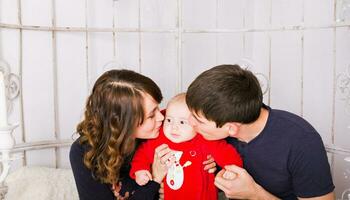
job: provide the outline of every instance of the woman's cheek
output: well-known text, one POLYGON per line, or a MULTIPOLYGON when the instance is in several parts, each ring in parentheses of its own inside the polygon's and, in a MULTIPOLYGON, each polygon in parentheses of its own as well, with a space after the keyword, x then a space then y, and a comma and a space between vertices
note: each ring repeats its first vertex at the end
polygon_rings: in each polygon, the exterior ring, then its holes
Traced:
POLYGON ((155 128, 155 121, 152 119, 148 119, 145 124, 145 130, 148 132, 152 132, 155 128))

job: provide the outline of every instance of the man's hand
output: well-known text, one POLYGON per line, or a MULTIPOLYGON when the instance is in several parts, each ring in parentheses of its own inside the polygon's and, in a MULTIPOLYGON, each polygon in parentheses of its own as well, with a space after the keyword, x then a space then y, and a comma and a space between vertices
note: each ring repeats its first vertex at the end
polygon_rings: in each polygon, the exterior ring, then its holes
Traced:
POLYGON ((235 179, 237 175, 236 174, 236 173, 226 170, 223 174, 222 177, 225 179, 231 180, 235 179))
POLYGON ((207 160, 203 162, 203 165, 205 165, 204 168, 205 172, 207 169, 208 173, 213 173, 215 172, 217 168, 216 169, 216 164, 214 158, 210 155, 208 155, 207 158, 207 160))
POLYGON ((263 199, 278 199, 266 191, 259 185, 255 182, 253 178, 250 176, 246 170, 235 165, 228 165, 223 169, 216 175, 214 184, 225 193, 226 197, 236 199, 256 199, 254 198, 263 199), (236 174, 233 176, 227 174, 229 174, 236 174), (226 170, 229 172, 225 174, 226 170))

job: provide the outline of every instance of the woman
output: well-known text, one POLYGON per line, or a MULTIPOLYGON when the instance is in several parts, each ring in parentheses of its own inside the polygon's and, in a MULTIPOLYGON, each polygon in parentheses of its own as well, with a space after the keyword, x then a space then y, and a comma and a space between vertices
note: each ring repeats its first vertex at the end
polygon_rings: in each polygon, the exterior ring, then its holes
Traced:
POLYGON ((152 169, 153 181, 142 187, 138 186, 128 175, 130 168, 130 163, 136 147, 141 139, 149 139, 158 137, 160 127, 164 118, 160 111, 158 106, 162 99, 162 95, 158 86, 149 78, 135 72, 127 70, 112 70, 104 73, 96 82, 91 93, 87 100, 83 121, 78 124, 77 131, 80 136, 71 146, 70 155, 70 160, 74 176, 80 199, 85 200, 94 199, 113 200, 116 194, 117 199, 157 199, 158 191, 162 180, 166 174, 167 170, 166 161, 170 159, 169 165, 173 163, 174 159, 171 151, 166 144, 161 145, 156 149, 152 169))

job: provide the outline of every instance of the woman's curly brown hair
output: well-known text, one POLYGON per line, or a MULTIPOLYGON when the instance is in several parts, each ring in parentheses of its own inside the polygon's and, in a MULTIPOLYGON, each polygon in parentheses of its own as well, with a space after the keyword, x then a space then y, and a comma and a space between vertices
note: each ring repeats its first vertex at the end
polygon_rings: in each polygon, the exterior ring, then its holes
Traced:
POLYGON ((135 72, 128 70, 111 70, 106 72, 96 81, 91 94, 87 99, 86 108, 83 121, 78 124, 77 131, 80 136, 80 143, 88 146, 83 158, 85 166, 92 171, 94 177, 104 183, 115 184, 120 176, 120 170, 125 158, 131 155, 135 149, 135 140, 133 133, 138 125, 142 124, 144 119, 143 95, 148 94, 154 98, 159 104, 163 98, 160 89, 151 79, 135 72))

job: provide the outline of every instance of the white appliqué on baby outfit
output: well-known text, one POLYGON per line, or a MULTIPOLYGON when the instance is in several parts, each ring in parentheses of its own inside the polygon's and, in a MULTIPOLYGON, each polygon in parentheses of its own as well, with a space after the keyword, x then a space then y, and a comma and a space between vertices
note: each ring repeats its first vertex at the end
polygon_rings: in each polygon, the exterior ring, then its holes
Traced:
POLYGON ((181 167, 180 160, 180 159, 183 153, 182 151, 179 151, 175 152, 175 163, 169 167, 167 174, 166 181, 166 182, 170 189, 177 190, 183 185, 184 179, 184 172, 183 168, 191 165, 192 164, 191 161, 186 161, 184 165, 182 166, 181 167))

